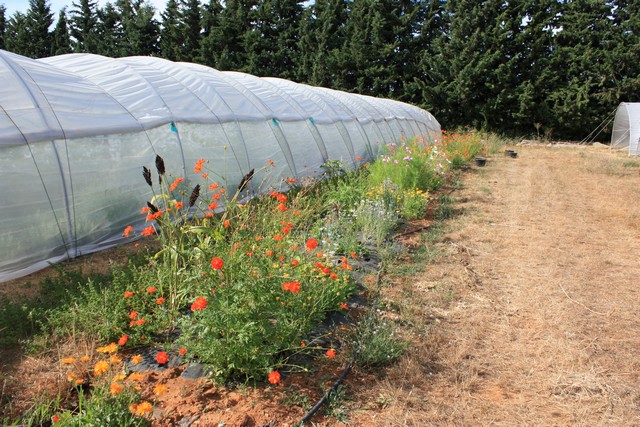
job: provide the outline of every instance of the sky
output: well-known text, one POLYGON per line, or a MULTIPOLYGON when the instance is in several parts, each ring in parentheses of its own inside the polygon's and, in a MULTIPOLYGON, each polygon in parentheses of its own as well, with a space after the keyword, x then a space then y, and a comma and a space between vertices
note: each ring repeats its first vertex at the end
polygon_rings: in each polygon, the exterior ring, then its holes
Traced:
MULTIPOLYGON (((5 15, 8 20, 16 11, 26 13, 29 7, 29 3, 28 0, 0 0, 0 4, 4 4, 6 11, 5 15)), ((67 12, 72 8, 71 6, 74 0, 47 0, 51 10, 54 14, 54 20, 57 19, 60 10, 67 5, 67 12)), ((146 3, 154 6, 158 14, 164 10, 167 0, 146 0, 146 3)), ((109 0, 98 0, 98 6, 103 7, 109 0)), ((115 4, 115 0, 111 0, 111 4, 115 4)), ((80 0, 76 0, 77 4, 80 0)))

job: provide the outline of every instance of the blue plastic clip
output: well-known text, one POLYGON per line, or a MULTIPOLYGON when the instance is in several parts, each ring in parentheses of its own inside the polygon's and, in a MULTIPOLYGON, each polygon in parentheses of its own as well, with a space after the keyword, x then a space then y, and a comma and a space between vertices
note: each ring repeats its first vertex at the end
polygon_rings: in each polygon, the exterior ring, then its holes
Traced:
POLYGON ((275 126, 279 126, 279 122, 274 118, 272 118, 272 122, 275 126))
POLYGON ((176 132, 177 134, 177 130, 178 131, 176 126, 174 122, 171 122, 170 124, 170 128, 171 132, 176 132))
POLYGON ((310 123, 314 125, 315 125, 315 122, 312 116, 311 118, 309 118, 310 123))

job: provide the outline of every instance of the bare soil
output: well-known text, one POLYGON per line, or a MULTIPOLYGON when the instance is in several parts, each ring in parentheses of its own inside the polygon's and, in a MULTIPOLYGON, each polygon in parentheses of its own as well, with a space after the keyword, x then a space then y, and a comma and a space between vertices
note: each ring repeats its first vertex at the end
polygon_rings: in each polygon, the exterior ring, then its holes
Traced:
MULTIPOLYGON (((321 412, 313 420, 313 425, 340 426, 515 425, 640 426, 640 292, 638 288, 640 243, 640 178, 638 164, 624 155, 593 147, 561 145, 547 146, 517 146, 518 159, 495 155, 484 168, 474 167, 462 176, 462 188, 451 189, 458 215, 446 223, 447 231, 435 242, 424 237, 429 230, 402 238, 415 253, 427 244, 432 263, 416 266, 408 255, 403 263, 416 270, 409 274, 389 274, 383 277, 383 293, 388 309, 379 315, 399 321, 401 334, 411 343, 405 355, 393 366, 373 371, 353 370, 345 382, 345 395, 329 412, 321 412)), ((159 399, 153 419, 156 426, 184 425, 203 426, 290 426, 297 422, 339 375, 344 366, 340 356, 307 375, 291 375, 275 386, 228 389, 203 380, 186 380, 179 376, 182 368, 145 374, 145 384, 166 383, 169 391, 159 399)), ((4 384, 13 394, 13 410, 57 380, 64 384, 64 376, 51 368, 60 354, 51 354, 39 358, 25 357, 3 366, 4 384)))

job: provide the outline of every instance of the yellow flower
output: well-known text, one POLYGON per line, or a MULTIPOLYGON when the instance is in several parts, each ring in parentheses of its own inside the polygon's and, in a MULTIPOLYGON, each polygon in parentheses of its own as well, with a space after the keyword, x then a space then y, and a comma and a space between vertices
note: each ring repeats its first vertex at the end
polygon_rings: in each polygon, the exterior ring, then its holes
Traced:
POLYGON ((133 355, 131 359, 131 363, 134 365, 136 365, 142 362, 142 355, 133 355))
POLYGON ((164 384, 159 384, 161 383, 154 385, 154 394, 159 396, 160 395, 164 394, 167 390, 167 386, 164 384))
POLYGON ((135 381, 141 381, 143 377, 142 378, 142 374, 136 372, 129 375, 128 380, 135 381))
POLYGON ((105 361, 100 361, 95 364, 94 369, 94 374, 95 376, 99 376, 104 373, 108 371, 109 371, 110 367, 109 363, 105 361))
POLYGON ((114 382, 111 383, 110 387, 110 391, 111 395, 119 395, 117 394, 123 393, 122 392, 124 388, 122 384, 114 381, 114 382))
POLYGON ((126 378, 126 374, 120 374, 116 376, 113 379, 113 381, 121 381, 125 379, 126 378))
POLYGON ((59 362, 62 364, 74 364, 76 361, 76 359, 72 357, 67 357, 69 358, 64 358, 59 362))
POLYGON ((118 345, 114 342, 113 342, 108 345, 103 347, 98 347, 96 351, 102 353, 109 353, 109 354, 117 352, 118 348, 118 345))

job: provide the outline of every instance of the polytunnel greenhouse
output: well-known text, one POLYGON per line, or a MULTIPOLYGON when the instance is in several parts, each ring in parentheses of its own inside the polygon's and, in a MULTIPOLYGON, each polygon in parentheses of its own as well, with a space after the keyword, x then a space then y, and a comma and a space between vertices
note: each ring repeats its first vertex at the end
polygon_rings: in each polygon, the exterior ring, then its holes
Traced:
POLYGON ((338 160, 353 168, 359 159, 371 159, 381 145, 415 135, 428 139, 440 133, 440 125, 429 112, 407 104, 299 84, 275 78, 261 78, 236 72, 223 72, 203 66, 148 57, 109 58, 90 54, 72 54, 35 60, 0 50, 0 282, 22 276, 57 262, 114 246, 125 241, 121 231, 130 224, 140 231, 146 219, 138 211, 153 194, 142 178, 142 167, 153 165, 156 154, 164 157, 168 175, 185 178, 185 185, 198 180, 192 166, 202 157, 208 161, 207 167, 224 186, 236 187, 247 172, 256 169, 249 191, 263 191, 289 177, 318 176, 325 161, 338 160))
POLYGON ((617 108, 614 121, 610 147, 616 149, 628 149, 629 155, 640 156, 640 103, 621 103, 617 108))

